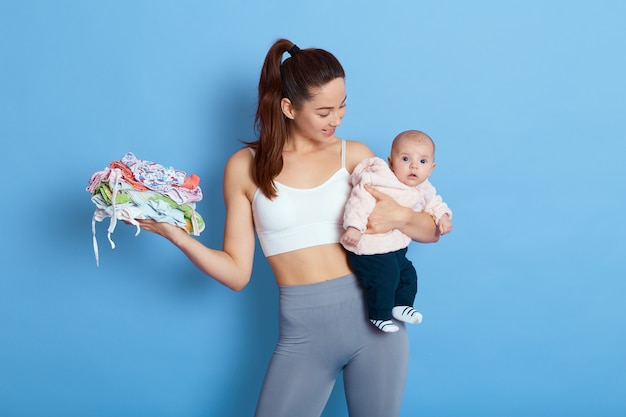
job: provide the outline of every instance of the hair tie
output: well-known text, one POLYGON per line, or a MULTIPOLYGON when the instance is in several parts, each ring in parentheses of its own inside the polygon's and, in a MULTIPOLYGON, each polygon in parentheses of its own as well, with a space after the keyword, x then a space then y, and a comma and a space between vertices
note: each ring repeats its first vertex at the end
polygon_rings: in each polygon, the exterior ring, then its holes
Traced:
POLYGON ((292 57, 301 50, 300 49, 297 45, 294 44, 288 51, 288 52, 292 57))

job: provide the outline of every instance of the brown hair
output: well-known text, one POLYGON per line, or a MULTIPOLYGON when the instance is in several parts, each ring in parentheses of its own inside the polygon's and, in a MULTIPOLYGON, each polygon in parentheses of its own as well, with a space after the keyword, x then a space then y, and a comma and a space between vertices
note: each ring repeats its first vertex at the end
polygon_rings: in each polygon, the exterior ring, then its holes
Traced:
POLYGON ((302 103, 312 98, 311 92, 313 88, 320 87, 337 78, 345 78, 344 70, 338 60, 330 53, 322 49, 310 48, 300 50, 288 39, 279 39, 272 45, 267 54, 262 68, 258 86, 258 103, 255 120, 255 126, 258 136, 256 141, 247 143, 255 152, 252 176, 256 184, 268 199, 278 195, 273 180, 281 171, 283 166, 282 151, 289 134, 291 120, 284 116, 281 107, 281 98, 288 98, 295 109, 301 108, 302 103), (282 61, 283 54, 289 51, 294 55, 282 61))

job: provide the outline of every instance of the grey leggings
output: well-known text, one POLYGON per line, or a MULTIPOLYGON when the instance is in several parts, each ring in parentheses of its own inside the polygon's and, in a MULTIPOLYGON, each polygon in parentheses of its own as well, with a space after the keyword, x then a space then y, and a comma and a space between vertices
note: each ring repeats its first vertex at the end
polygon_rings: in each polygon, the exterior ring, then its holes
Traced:
POLYGON ((279 339, 268 368, 256 411, 255 417, 319 417, 323 411, 339 373, 343 371, 345 392, 350 417, 391 417, 399 415, 408 366, 409 350, 407 333, 403 323, 397 333, 385 333, 372 326, 367 317, 363 291, 356 277, 352 274, 337 279, 310 285, 280 287, 279 339))

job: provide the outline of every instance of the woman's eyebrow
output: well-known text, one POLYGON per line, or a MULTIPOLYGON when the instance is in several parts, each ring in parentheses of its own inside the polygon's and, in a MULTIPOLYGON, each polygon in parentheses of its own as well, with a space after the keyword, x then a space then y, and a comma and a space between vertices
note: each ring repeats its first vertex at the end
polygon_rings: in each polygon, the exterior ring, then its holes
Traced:
MULTIPOLYGON (((328 106, 326 107, 321 107, 315 109, 317 110, 330 110, 334 108, 334 106, 328 106)), ((345 104, 345 103, 347 99, 347 95, 346 95, 341 103, 342 105, 345 104)))

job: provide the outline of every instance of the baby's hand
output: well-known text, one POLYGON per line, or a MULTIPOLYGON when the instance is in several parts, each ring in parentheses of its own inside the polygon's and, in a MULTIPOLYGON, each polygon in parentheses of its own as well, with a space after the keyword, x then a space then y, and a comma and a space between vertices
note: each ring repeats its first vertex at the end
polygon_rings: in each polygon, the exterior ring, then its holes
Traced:
POLYGON ((447 214, 444 214, 439 220, 438 226, 441 235, 444 235, 452 231, 453 225, 450 218, 447 214))
POLYGON ((348 246, 356 246, 360 240, 362 235, 362 234, 358 229, 351 227, 349 227, 343 235, 342 234, 341 241, 342 243, 348 246))

